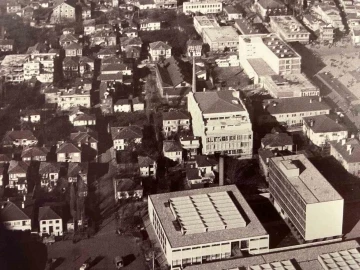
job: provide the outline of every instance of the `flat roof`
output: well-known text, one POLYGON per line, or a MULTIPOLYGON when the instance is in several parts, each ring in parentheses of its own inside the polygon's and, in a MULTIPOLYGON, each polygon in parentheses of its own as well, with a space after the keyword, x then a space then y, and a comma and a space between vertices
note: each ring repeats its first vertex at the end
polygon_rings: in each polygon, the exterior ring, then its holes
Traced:
POLYGON ((295 189, 305 202, 309 204, 329 201, 344 200, 339 194, 325 178, 303 154, 295 155, 275 157, 271 158, 271 159, 279 169, 281 171, 286 175, 289 170, 299 169, 298 174, 292 174, 287 177, 287 179, 290 183, 294 189, 295 189))
POLYGON ((196 20, 201 27, 219 27, 219 25, 216 20, 216 18, 212 15, 207 15, 202 16, 194 16, 194 21, 196 20))
POLYGON ((323 267, 325 269, 339 270, 346 269, 360 269, 360 254, 358 249, 354 248, 355 249, 344 250, 337 252, 335 252, 319 255, 318 259, 320 263, 323 267))
MULTIPOLYGON (((260 237, 268 234, 240 192, 235 185, 229 185, 216 187, 167 193, 150 195, 149 198, 152 203, 168 239, 169 243, 172 248, 199 245, 216 242, 235 240, 237 239, 253 237, 260 237), (223 230, 208 231, 200 233, 188 234, 183 235, 181 231, 174 225, 176 219, 171 209, 169 202, 174 201, 181 200, 185 197, 191 197, 206 198, 207 194, 210 194, 210 198, 214 193, 225 194, 225 197, 231 200, 247 224, 245 227, 231 228, 223 230), (166 206, 168 203, 169 207, 166 206)), ((227 212, 221 209, 220 213, 225 213, 227 212)))
POLYGON ((224 27, 220 27, 206 28, 203 30, 205 34, 209 37, 211 41, 216 42, 222 42, 231 41, 238 42, 238 39, 239 35, 236 31, 232 26, 222 26, 224 27))
POLYGON ((333 243, 329 244, 319 244, 314 246, 301 248, 296 246, 291 247, 287 250, 278 252, 274 252, 266 254, 255 256, 220 261, 198 265, 191 265, 186 267, 187 270, 209 270, 207 269, 216 270, 241 270, 251 266, 290 260, 301 266, 295 269, 304 270, 324 270, 319 261, 318 260, 319 255, 350 249, 359 248, 359 244, 355 239, 350 241, 333 243))
POLYGON ((275 71, 261 58, 250 58, 252 59, 247 59, 247 60, 258 76, 265 76, 272 75, 276 75, 275 71))
POLYGON ((287 261, 282 261, 267 263, 259 265, 250 266, 248 269, 249 270, 297 270, 293 264, 290 260, 285 260, 287 261))
POLYGON ((272 22, 276 24, 283 30, 288 33, 296 33, 294 32, 301 34, 310 34, 305 28, 305 27, 300 24, 294 17, 289 15, 284 15, 286 16, 270 16, 270 22, 272 22))

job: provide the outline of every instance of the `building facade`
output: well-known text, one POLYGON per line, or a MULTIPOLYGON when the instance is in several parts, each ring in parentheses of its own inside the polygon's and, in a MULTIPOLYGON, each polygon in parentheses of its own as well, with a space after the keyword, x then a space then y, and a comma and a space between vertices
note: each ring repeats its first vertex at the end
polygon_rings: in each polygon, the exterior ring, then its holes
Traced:
POLYGON ((183 5, 183 13, 187 14, 188 15, 196 13, 207 14, 215 14, 221 12, 223 8, 223 6, 222 2, 209 1, 205 1, 193 2, 189 1, 191 2, 184 2, 183 5))
POLYGON ((360 177, 360 144, 358 140, 354 138, 347 139, 343 139, 339 141, 334 141, 330 142, 330 153, 341 165, 347 171, 351 174, 355 176, 360 177))

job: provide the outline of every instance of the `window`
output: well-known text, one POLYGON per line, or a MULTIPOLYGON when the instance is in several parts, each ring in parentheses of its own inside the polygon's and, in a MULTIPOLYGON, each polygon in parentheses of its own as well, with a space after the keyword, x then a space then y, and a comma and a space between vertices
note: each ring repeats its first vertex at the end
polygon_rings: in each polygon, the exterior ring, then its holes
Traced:
POLYGON ((42 221, 42 224, 46 224, 46 221, 42 221))
POLYGON ((55 223, 59 223, 59 219, 58 221, 57 219, 55 223))
POLYGON ((59 230, 60 228, 61 227, 56 227, 56 230, 59 230))

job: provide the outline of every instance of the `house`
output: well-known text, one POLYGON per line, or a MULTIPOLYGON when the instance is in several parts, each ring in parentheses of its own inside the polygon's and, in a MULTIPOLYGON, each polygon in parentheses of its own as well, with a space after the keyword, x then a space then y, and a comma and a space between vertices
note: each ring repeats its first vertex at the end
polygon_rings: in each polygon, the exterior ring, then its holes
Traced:
POLYGON ((7 167, 5 163, 0 163, 0 187, 4 187, 4 177, 7 172, 7 167))
POLYGON ((216 161, 212 159, 207 156, 200 155, 196 155, 186 163, 186 177, 187 183, 190 188, 203 188, 205 184, 213 183, 215 178, 214 172, 218 170, 217 165, 218 165, 216 161))
POLYGON ((191 40, 191 39, 187 41, 186 46, 186 51, 188 56, 191 57, 200 57, 202 54, 202 50, 203 42, 200 40, 191 40))
POLYGON ((264 149, 276 150, 281 151, 287 150, 289 151, 293 151, 293 146, 294 142, 293 141, 293 137, 289 135, 286 133, 270 133, 265 135, 265 137, 261 139, 261 147, 264 149))
POLYGON ((164 112, 162 113, 163 119, 163 123, 162 121, 163 127, 163 131, 165 135, 165 137, 167 137, 172 134, 176 133, 182 130, 189 130, 190 128, 190 116, 187 112, 177 111, 170 111, 168 112, 164 112))
POLYGON ((27 179, 29 167, 29 165, 22 161, 19 161, 11 160, 9 166, 8 171, 9 179, 9 183, 8 187, 11 188, 16 188, 19 192, 23 193, 27 193, 27 179))
POLYGON ((47 156, 49 152, 49 149, 45 147, 32 146, 28 147, 24 147, 21 154, 21 159, 26 162, 35 161, 39 161, 39 162, 48 160, 47 159, 47 156))
POLYGON ((128 64, 120 63, 109 63, 111 64, 102 65, 101 70, 101 74, 115 74, 119 72, 120 72, 125 76, 131 76, 133 73, 132 69, 128 64))
POLYGON ((317 115, 313 116, 303 117, 303 132, 312 143, 318 146, 323 146, 330 141, 339 141, 348 137, 348 129, 343 124, 339 123, 338 119, 327 115, 317 115))
POLYGON ((128 37, 138 37, 138 30, 136 29, 131 28, 127 28, 123 30, 122 29, 122 34, 128 37))
POLYGON ((80 85, 75 86, 71 88, 61 89, 55 90, 58 88, 50 88, 49 93, 45 93, 45 97, 48 103, 56 103, 59 109, 63 111, 68 111, 75 107, 80 106, 87 108, 91 108, 91 95, 90 97, 91 83, 90 87, 83 78, 80 85))
POLYGON ((81 16, 83 20, 91 19, 91 7, 87 5, 82 3, 81 8, 81 16))
POLYGON ((10 162, 11 158, 11 156, 7 154, 0 154, 0 164, 8 164, 10 162))
POLYGON ((64 34, 62 35, 61 35, 59 39, 59 43, 62 48, 64 48, 69 45, 73 43, 77 43, 78 42, 78 38, 77 38, 72 34, 64 34))
POLYGON ((73 27, 66 27, 62 29, 62 33, 63 35, 67 35, 72 34, 70 35, 75 35, 75 28, 73 27))
POLYGON ((143 187, 139 184, 133 180, 129 178, 123 178, 120 176, 116 176, 113 180, 115 188, 115 200, 117 201, 123 199, 141 199, 143 196, 143 187))
POLYGON ((139 97, 135 97, 137 98, 133 98, 132 101, 132 110, 133 112, 138 111, 144 111, 145 106, 144 102, 140 101, 139 97))
POLYGON ((65 49, 65 56, 67 57, 82 56, 83 52, 83 46, 81 44, 74 42, 66 46, 64 49, 65 49))
POLYGON ((176 141, 172 140, 164 140, 163 143, 163 153, 164 157, 176 162, 181 162, 182 160, 182 147, 180 143, 176 141))
POLYGON ((161 59, 161 58, 165 58, 166 59, 171 57, 171 53, 172 47, 166 43, 162 41, 157 41, 149 44, 149 49, 150 59, 153 61, 157 61, 161 59))
POLYGON ((131 112, 131 104, 129 100, 130 99, 119 99, 114 105, 114 112, 131 112))
POLYGON ((161 28, 161 23, 160 21, 148 18, 149 19, 144 20, 140 22, 140 31, 151 31, 160 30, 161 28))
POLYGON ((81 56, 79 59, 78 63, 79 65, 79 75, 83 77, 84 78, 92 79, 93 75, 95 60, 87 56, 81 56))
POLYGON ((140 9, 140 10, 149 9, 154 9, 156 8, 156 4, 155 4, 154 0, 138 0, 134 2, 134 5, 140 9))
POLYGON ((41 187, 46 187, 50 190, 51 190, 55 187, 57 182, 59 178, 60 170, 60 163, 54 162, 41 162, 39 168, 39 172, 41 187))
POLYGON ((72 22, 76 21, 76 18, 75 5, 74 1, 62 1, 53 8, 53 11, 49 20, 53 23, 72 22))
POLYGON ((138 156, 138 161, 140 172, 140 176, 143 177, 151 177, 156 178, 156 176, 157 164, 155 160, 147 156, 138 156))
POLYGON ((30 231, 31 229, 31 218, 22 211, 24 210, 21 209, 16 205, 12 202, 8 201, 4 202, 0 202, 0 213, 1 221, 4 226, 7 230, 16 231, 30 231))
POLYGON ((91 126, 96 125, 96 118, 95 114, 89 114, 85 112, 85 110, 80 107, 75 107, 73 108, 72 108, 69 114, 69 121, 75 126, 91 126))
POLYGON ((95 23, 96 25, 95 19, 87 19, 89 20, 84 20, 83 23, 84 31, 84 35, 90 35, 95 32, 95 23))
POLYGON ((121 51, 124 51, 126 47, 139 47, 137 48, 141 49, 143 43, 140 37, 120 37, 120 43, 121 51))
POLYGON ((112 47, 104 47, 106 48, 101 48, 99 52, 97 54, 97 58, 102 59, 114 56, 118 53, 117 52, 116 48, 112 47))
POLYGON ((56 150, 57 158, 57 162, 81 162, 81 150, 72 143, 68 142, 61 142, 63 143, 59 143, 58 146, 56 150))
POLYGON ((97 132, 88 130, 86 131, 82 131, 74 132, 70 134, 70 138, 71 142, 75 144, 79 148, 89 147, 94 150, 97 151, 98 151, 98 136, 97 132))
POLYGON ((122 51, 122 56, 125 58, 129 59, 133 59, 137 60, 140 56, 141 52, 141 48, 140 47, 126 46, 122 51))
POLYGON ((35 123, 39 123, 41 118, 41 113, 37 110, 20 110, 20 121, 25 122, 35 123))
POLYGON ((38 142, 37 138, 34 135, 31 130, 14 130, 10 131, 7 131, 3 138, 2 142, 4 147, 13 146, 32 146, 37 144, 38 142))
POLYGON ((360 144, 358 140, 354 138, 350 138, 346 139, 343 139, 339 141, 330 141, 330 153, 341 165, 347 171, 351 174, 360 177, 360 144))
POLYGON ((39 207, 38 219, 39 225, 39 231, 40 235, 44 235, 45 234, 49 235, 62 236, 63 234, 63 225, 62 218, 49 206, 45 206, 43 207, 39 207))
POLYGON ((116 34, 116 33, 111 30, 102 30, 100 31, 96 31, 96 32, 91 34, 90 38, 91 46, 115 46, 117 45, 116 34))
POLYGON ((13 51, 14 47, 14 40, 10 39, 0 39, 0 51, 3 52, 9 52, 13 51))
POLYGON ((82 179, 82 180, 86 185, 87 183, 89 167, 89 163, 88 162, 78 163, 70 162, 68 168, 68 175, 67 173, 69 183, 77 183, 78 179, 82 179))
POLYGON ((231 21, 242 18, 242 13, 239 11, 233 6, 232 5, 228 5, 223 8, 224 13, 228 21, 231 21))
POLYGON ((142 141, 143 134, 142 133, 142 128, 138 126, 132 125, 134 126, 116 127, 111 127, 111 134, 113 142, 114 149, 117 150, 125 150, 131 143, 140 144, 142 141))
POLYGON ((65 57, 63 61, 62 67, 63 69, 63 75, 65 79, 73 79, 79 76, 80 75, 79 70, 79 58, 77 57, 65 57))
POLYGON ((180 135, 180 136, 179 140, 182 147, 185 151, 188 157, 189 158, 198 154, 200 147, 200 142, 201 138, 197 136, 193 136, 192 134, 190 135, 180 135))

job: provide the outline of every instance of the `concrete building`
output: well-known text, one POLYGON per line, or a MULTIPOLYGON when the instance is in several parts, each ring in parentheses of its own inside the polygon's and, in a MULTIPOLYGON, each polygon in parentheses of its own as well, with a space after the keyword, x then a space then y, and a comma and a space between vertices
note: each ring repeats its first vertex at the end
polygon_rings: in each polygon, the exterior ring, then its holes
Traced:
POLYGON ((250 120, 249 114, 245 106, 239 96, 239 91, 224 90, 222 91, 188 93, 188 109, 192 118, 192 128, 194 135, 201 137, 202 151, 202 155, 209 155, 217 153, 225 153, 223 154, 238 156, 242 158, 251 158, 253 150, 253 137, 252 124, 250 120))
POLYGON ((251 18, 239 18, 234 21, 234 26, 242 35, 257 34, 265 34, 269 33, 265 26, 262 22, 255 22, 255 20, 251 18))
POLYGON ((236 251, 248 254, 257 254, 269 252, 269 236, 235 185, 217 187, 150 195, 148 201, 148 211, 151 224, 157 236, 163 253, 171 269, 177 269, 202 264, 216 260, 217 261, 233 257, 236 251))
POLYGON ((156 8, 165 9, 172 9, 177 8, 177 1, 175 0, 154 0, 156 7, 156 8))
POLYGON ((272 75, 297 74, 301 73, 301 56, 295 52, 292 48, 277 35, 278 34, 270 34, 241 35, 239 35, 239 57, 241 66, 244 68, 246 74, 251 78, 253 78, 255 84, 261 83, 261 77, 272 75))
POLYGON ((335 119, 329 115, 317 115, 315 116, 309 116, 303 118, 303 132, 312 143, 318 146, 323 146, 327 144, 331 141, 339 141, 348 138, 348 129, 343 124, 339 123, 338 119, 335 119))
POLYGON ((299 42, 304 44, 308 44, 309 42, 310 36, 310 32, 306 30, 306 28, 299 23, 293 16, 270 16, 270 25, 273 31, 279 35, 284 41, 289 42, 299 42))
POLYGON ((39 223, 39 231, 41 235, 45 234, 58 236, 62 236, 63 234, 63 224, 62 219, 55 211, 50 208, 50 206, 39 207, 38 221, 39 223))
POLYGON ((234 21, 234 20, 242 18, 242 14, 238 9, 231 5, 229 5, 224 8, 224 15, 225 15, 227 20, 230 21, 234 21))
POLYGON ((343 139, 339 141, 334 141, 330 142, 330 153, 342 166, 347 171, 351 174, 356 175, 354 176, 360 177, 360 144, 358 140, 354 138, 350 138, 348 139, 343 139))
POLYGON ((320 3, 311 7, 311 11, 315 13, 317 17, 326 23, 331 24, 335 29, 339 29, 340 31, 344 31, 345 29, 344 24, 343 26, 342 19, 340 13, 340 12, 337 7, 333 5, 329 5, 328 3, 320 3))
POLYGON ((265 137, 261 139, 261 147, 264 149, 268 149, 272 151, 284 151, 288 150, 289 151, 293 151, 293 146, 294 142, 293 141, 293 137, 289 135, 286 133, 270 133, 263 136, 265 137))
POLYGON ((1 222, 3 225, 7 230, 16 231, 30 231, 31 229, 31 219, 28 215, 23 212, 23 210, 13 203, 9 201, 5 202, 0 202, 0 212, 1 222))
POLYGON ((61 110, 69 110, 72 108, 80 106, 87 108, 91 108, 91 102, 90 89, 80 88, 70 88, 68 89, 62 89, 58 92, 57 93, 57 100, 58 108, 61 110))
POLYGON ((172 134, 174 134, 182 130, 189 130, 190 128, 190 116, 188 113, 180 111, 171 111, 169 112, 164 112, 163 115, 163 123, 162 121, 164 135, 167 137, 172 134))
POLYGON ((195 30, 196 30, 199 35, 203 38, 203 30, 208 28, 219 27, 220 25, 218 24, 216 19, 214 15, 208 15, 204 16, 194 16, 193 21, 195 30))
POLYGON ((288 11, 287 7, 286 6, 282 1, 276 0, 257 0, 256 2, 255 0, 254 8, 257 13, 261 16, 263 20, 268 18, 268 16, 277 15, 287 15, 288 11))
POLYGON ((344 200, 331 185, 302 153, 299 155, 295 155, 280 157, 274 157, 270 159, 269 168, 269 188, 271 199, 280 215, 287 221, 289 225, 295 227, 300 236, 306 241, 321 240, 325 238, 331 238, 342 237, 344 200))
POLYGON ((223 4, 222 2, 210 1, 204 0, 206 1, 196 1, 184 2, 183 5, 183 11, 186 15, 190 15, 195 13, 208 14, 214 14, 219 13, 221 12, 223 8, 223 4))
POLYGON ((225 26, 221 27, 205 28, 203 31, 203 41, 209 45, 211 51, 223 51, 226 49, 228 49, 232 51, 236 51, 238 49, 239 41, 239 36, 235 29, 231 26, 225 26))
POLYGON ((274 124, 278 123, 287 127, 302 127, 303 123, 303 117, 310 116, 322 115, 330 113, 330 106, 326 103, 320 98, 306 97, 294 97, 296 98, 277 99, 273 99, 263 100, 262 108, 258 108, 263 112, 258 114, 257 120, 259 125, 274 124))

